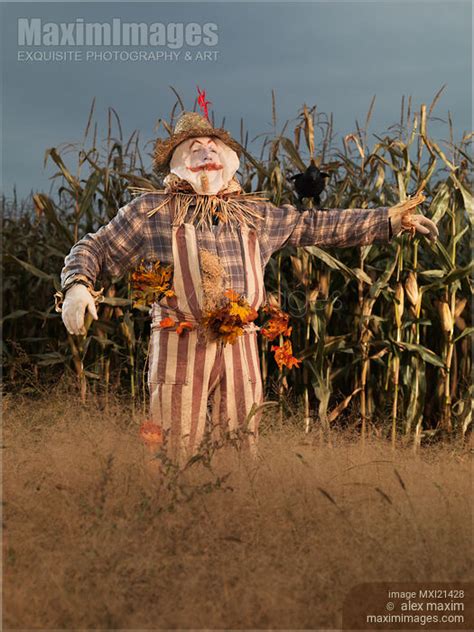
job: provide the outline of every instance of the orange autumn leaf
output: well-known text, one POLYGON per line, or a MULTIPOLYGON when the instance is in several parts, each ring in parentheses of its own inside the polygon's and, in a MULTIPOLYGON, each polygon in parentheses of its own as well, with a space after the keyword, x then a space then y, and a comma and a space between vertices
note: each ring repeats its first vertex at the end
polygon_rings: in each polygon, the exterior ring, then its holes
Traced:
POLYGON ((244 323, 250 322, 256 318, 258 314, 248 303, 243 305, 237 302, 233 301, 230 303, 229 315, 238 317, 244 323))
POLYGON ((146 421, 141 424, 140 429, 140 437, 146 444, 151 445, 160 445, 163 441, 163 433, 162 428, 158 425, 150 421, 146 421))
POLYGON ((292 328, 288 326, 289 320, 289 315, 284 312, 277 307, 268 305, 262 310, 266 313, 270 314, 271 317, 266 326, 261 329, 261 334, 271 341, 282 335, 288 338, 291 334, 292 328))
POLYGON ((297 358, 293 356, 286 359, 286 367, 290 369, 294 367, 299 368, 300 364, 301 364, 301 360, 297 359, 297 358))
POLYGON ((248 323, 249 323, 257 319, 258 317, 258 312, 252 306, 249 311, 249 313, 245 322, 248 323))
POLYGON ((291 335, 292 327, 288 327, 288 321, 281 319, 272 319, 268 322, 267 327, 262 328, 261 331, 262 335, 266 337, 268 340, 272 341, 281 335, 285 336, 287 337, 291 335))
POLYGON ((174 327, 175 323, 175 321, 170 317, 166 317, 160 321, 160 327, 163 328, 167 328, 174 327))
POLYGON ((237 339, 243 332, 239 330, 233 330, 226 338, 225 336, 225 341, 231 344, 236 344, 234 343, 238 340, 237 339))
POLYGON ((227 343, 234 344, 239 336, 243 335, 244 331, 243 328, 237 325, 233 324, 225 325, 227 324, 222 324, 219 329, 219 334, 222 339, 227 343))
POLYGON ((193 324, 187 321, 183 321, 181 322, 180 322, 176 330, 176 332, 180 335, 186 331, 187 330, 192 330, 193 328, 193 324))
POLYGON ((301 364, 301 360, 299 360, 292 355, 292 346, 290 340, 286 340, 281 346, 272 346, 271 350, 275 352, 274 355, 275 359, 280 371, 285 366, 290 369, 296 366, 297 368, 301 364))
POLYGON ((245 319, 247 316, 248 312, 247 307, 239 305, 237 302, 233 301, 230 303, 229 312, 228 310, 229 315, 234 316, 240 317, 241 319, 245 319))
POLYGON ((239 301, 240 297, 238 293, 236 293, 233 289, 229 288, 230 289, 225 290, 224 294, 226 298, 230 299, 232 301, 239 301))

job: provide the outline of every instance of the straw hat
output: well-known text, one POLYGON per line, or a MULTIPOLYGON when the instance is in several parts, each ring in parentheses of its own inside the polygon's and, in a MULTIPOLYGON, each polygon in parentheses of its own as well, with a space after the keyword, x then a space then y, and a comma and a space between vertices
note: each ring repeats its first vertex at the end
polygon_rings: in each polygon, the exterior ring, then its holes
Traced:
POLYGON ((207 118, 196 112, 183 112, 177 121, 172 135, 165 139, 157 139, 154 151, 154 169, 159 172, 168 172, 170 159, 175 148, 182 142, 190 138, 203 137, 217 137, 234 150, 240 156, 242 152, 241 145, 231 137, 227 131, 221 128, 214 128, 207 118))

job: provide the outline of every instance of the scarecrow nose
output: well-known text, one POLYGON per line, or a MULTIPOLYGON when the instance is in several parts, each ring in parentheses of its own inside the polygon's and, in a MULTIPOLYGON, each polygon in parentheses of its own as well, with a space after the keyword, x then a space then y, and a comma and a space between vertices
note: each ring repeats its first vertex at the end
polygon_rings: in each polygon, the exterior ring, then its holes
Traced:
POLYGON ((212 162, 213 160, 212 151, 208 149, 205 149, 203 153, 203 154, 202 158, 204 162, 212 162))

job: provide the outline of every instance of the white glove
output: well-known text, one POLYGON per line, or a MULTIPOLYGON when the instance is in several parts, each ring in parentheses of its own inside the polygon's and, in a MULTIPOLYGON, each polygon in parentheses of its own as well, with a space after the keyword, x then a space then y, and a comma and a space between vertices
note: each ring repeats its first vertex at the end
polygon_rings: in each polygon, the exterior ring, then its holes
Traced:
MULTIPOLYGON (((434 243, 439 235, 438 229, 435 223, 427 217, 421 214, 412 213, 410 216, 410 222, 416 231, 423 234, 433 243, 434 243)), ((402 227, 402 214, 398 211, 389 211, 393 233, 395 237, 400 231, 402 227)))
POLYGON ((87 308, 92 317, 96 320, 98 319, 94 298, 83 284, 74 284, 66 291, 62 309, 62 319, 66 328, 70 334, 78 335, 85 334, 84 319, 87 308))

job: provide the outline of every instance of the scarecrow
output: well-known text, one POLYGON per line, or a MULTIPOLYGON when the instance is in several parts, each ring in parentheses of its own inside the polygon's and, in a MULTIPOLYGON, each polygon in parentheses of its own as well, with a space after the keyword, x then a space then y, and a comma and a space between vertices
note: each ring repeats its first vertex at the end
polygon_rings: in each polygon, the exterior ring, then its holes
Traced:
MULTIPOLYGON (((97 320, 96 304, 101 301, 103 291, 93 289, 98 275, 104 272, 117 277, 133 269, 139 289, 143 290, 145 281, 152 279, 147 287, 155 291, 151 312, 148 382, 152 422, 162 430, 171 454, 179 459, 196 453, 206 431, 206 420, 210 420, 212 434, 243 430, 251 452, 255 454, 258 436, 259 414, 249 415, 263 400, 255 319, 258 310, 265 302, 264 269, 272 254, 285 246, 309 246, 346 247, 387 241, 402 231, 421 232, 434 241, 439 231, 430 219, 412 212, 424 197, 420 194, 403 205, 365 209, 299 209, 289 204, 275 206, 262 194, 244 192, 236 178, 242 148, 227 131, 210 124, 205 101, 205 113, 184 112, 177 121, 173 132, 168 138, 155 141, 154 169, 164 176, 165 189, 142 193, 120 209, 114 218, 96 232, 87 234, 72 247, 61 273, 62 286, 57 305, 69 334, 83 334, 86 309, 97 320)), ((266 331, 270 339, 289 334, 288 323, 281 311, 275 309, 271 325, 266 331)), ((297 364, 288 338, 283 345, 275 347, 275 358, 280 366, 297 364)))

